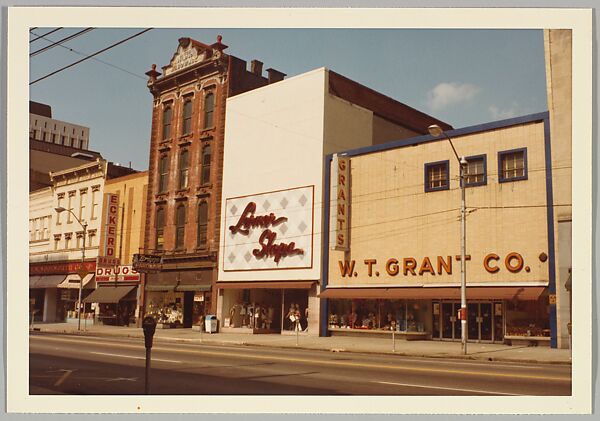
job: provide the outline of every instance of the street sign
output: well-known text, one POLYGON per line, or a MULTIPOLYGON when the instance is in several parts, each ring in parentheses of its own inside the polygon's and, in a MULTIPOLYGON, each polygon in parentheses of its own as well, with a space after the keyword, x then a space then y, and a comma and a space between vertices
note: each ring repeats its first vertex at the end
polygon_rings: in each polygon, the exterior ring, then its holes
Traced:
POLYGON ((89 272, 87 270, 83 269, 80 269, 76 272, 82 281, 89 272))

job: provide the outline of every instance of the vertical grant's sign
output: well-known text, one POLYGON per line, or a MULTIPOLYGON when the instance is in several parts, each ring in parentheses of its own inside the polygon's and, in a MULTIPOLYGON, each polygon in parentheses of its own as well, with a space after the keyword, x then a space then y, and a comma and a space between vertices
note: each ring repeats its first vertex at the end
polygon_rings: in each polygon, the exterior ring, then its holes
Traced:
POLYGON ((104 216, 105 225, 104 226, 105 233, 104 240, 103 256, 110 259, 114 259, 117 254, 116 244, 119 202, 119 194, 105 193, 105 200, 107 204, 106 208, 106 212, 104 216))
POLYGON ((349 169, 350 161, 347 157, 334 154, 332 161, 331 182, 331 187, 330 192, 331 196, 331 226, 330 245, 332 249, 342 251, 349 251, 349 196, 350 192, 349 185, 349 169))

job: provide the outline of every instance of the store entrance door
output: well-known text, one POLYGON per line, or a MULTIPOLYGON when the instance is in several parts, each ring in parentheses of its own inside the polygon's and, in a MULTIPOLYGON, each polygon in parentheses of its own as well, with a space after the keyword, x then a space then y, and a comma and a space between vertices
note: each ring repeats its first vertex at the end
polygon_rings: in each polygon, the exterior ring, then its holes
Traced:
POLYGON ((442 339, 450 339, 452 340, 461 338, 461 326, 460 322, 457 317, 458 311, 460 308, 460 303, 444 302, 442 305, 442 313, 441 315, 442 319, 441 323, 442 327, 442 339))
POLYGON ((193 324, 193 315, 194 295, 194 291, 185 291, 183 299, 183 328, 191 328, 193 324))
MULTIPOLYGON (((502 302, 489 302, 474 302, 468 303, 467 330, 468 340, 480 342, 503 342, 503 306, 502 302)), ((461 324, 457 317, 460 306, 460 302, 441 302, 441 314, 434 317, 440 317, 441 331, 441 340, 461 340, 461 324)))

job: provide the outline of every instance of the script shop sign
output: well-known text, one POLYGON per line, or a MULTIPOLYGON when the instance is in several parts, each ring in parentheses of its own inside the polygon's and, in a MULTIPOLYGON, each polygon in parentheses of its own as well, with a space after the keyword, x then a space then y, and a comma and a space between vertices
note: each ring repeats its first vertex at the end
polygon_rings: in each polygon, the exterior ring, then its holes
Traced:
POLYGON ((312 258, 314 203, 314 185, 226 199, 223 267, 225 271, 287 269, 312 268, 312 258))
POLYGON ((160 271, 162 268, 162 255, 140 254, 133 254, 133 268, 138 272, 147 272, 160 271))

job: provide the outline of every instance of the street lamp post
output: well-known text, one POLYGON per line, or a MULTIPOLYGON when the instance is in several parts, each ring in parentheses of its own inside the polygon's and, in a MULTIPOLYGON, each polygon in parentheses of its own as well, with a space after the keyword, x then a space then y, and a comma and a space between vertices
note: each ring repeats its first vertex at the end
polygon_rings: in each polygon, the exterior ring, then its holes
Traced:
POLYGON ((81 330, 81 321, 82 299, 83 274, 85 255, 85 247, 87 228, 87 223, 81 222, 73 212, 69 209, 62 207, 56 207, 55 210, 59 215, 62 212, 67 211, 73 215, 73 216, 82 227, 83 229, 83 241, 82 250, 81 269, 79 274, 80 280, 79 286, 78 301, 78 330, 81 330))
POLYGON ((466 210, 465 189, 466 185, 465 178, 465 171, 467 164, 465 157, 459 157, 451 139, 437 124, 428 126, 428 130, 431 135, 436 137, 443 135, 449 142, 456 158, 459 164, 459 176, 461 191, 461 275, 461 309, 460 313, 461 325, 461 337, 462 353, 467 355, 467 310, 466 287, 466 210))

